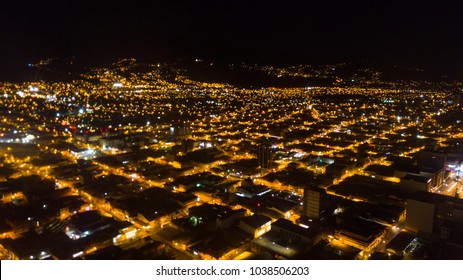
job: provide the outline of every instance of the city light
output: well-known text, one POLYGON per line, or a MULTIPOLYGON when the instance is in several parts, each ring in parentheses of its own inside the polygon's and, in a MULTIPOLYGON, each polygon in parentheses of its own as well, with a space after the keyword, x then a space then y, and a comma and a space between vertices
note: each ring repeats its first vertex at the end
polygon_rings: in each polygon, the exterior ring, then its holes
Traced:
MULTIPOLYGON (((416 90, 408 91, 409 83, 366 79, 337 76, 343 65, 282 67, 250 65, 245 68, 273 77, 322 77, 333 74, 332 85, 273 87, 242 87, 227 83, 196 81, 186 76, 177 64, 141 65, 135 60, 124 60, 110 68, 95 68, 73 82, 38 82, 32 87, 27 83, 0 83, 7 97, 0 98, 2 108, 0 138, 2 205, 9 210, 4 213, 15 225, 0 238, 0 255, 11 258, 41 259, 41 252, 46 252, 46 258, 90 258, 113 248, 128 256, 132 254, 189 259, 232 259, 255 255, 254 247, 276 258, 314 258, 321 255, 337 258, 348 255, 350 259, 383 258, 419 259, 418 249, 431 253, 442 247, 428 248, 419 242, 410 252, 393 254, 390 247, 399 240, 412 241, 419 231, 427 231, 429 237, 442 231, 439 225, 453 225, 458 218, 459 198, 463 194, 460 176, 463 166, 460 158, 463 141, 463 130, 454 119, 458 116, 453 92, 417 82, 416 90), (32 249, 19 256, 11 248, 21 250, 21 240, 27 240, 32 249), (437 228, 429 227, 422 217, 445 220, 434 221, 437 228), (53 245, 56 239, 65 244, 59 248, 53 245), (69 237, 63 240, 58 237, 64 233, 69 237), (17 209, 19 220, 13 215, 17 209)), ((374 75, 378 70, 364 70, 374 75)))

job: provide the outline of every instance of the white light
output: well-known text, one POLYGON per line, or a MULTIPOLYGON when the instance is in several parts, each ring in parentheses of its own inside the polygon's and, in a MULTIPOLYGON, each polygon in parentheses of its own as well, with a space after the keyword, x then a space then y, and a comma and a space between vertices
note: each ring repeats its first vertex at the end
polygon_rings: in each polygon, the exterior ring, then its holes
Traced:
POLYGON ((79 114, 83 114, 84 112, 84 110, 83 109, 79 109, 79 114))
POLYGON ((73 258, 79 257, 80 256, 84 254, 83 250, 82 252, 81 250, 80 252, 73 254, 73 258))

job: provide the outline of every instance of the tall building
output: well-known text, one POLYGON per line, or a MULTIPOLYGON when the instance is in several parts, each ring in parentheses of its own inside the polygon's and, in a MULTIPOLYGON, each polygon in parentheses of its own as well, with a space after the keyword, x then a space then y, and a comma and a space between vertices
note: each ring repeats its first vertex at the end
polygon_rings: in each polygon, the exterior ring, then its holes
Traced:
POLYGON ((423 150, 419 152, 419 167, 425 171, 428 170, 436 170, 440 169, 445 168, 446 162, 446 155, 443 153, 441 153, 433 151, 427 151, 423 150))
POLYGON ((322 219, 327 213, 328 209, 328 198, 325 190, 320 188, 304 188, 303 205, 303 214, 309 218, 322 219))
POLYGON ((463 89, 458 89, 460 90, 455 90, 456 96, 456 103, 458 104, 459 108, 459 109, 463 110, 463 89))
POLYGON ((414 232, 419 232, 427 234, 433 234, 444 238, 448 237, 453 230, 460 233, 459 229, 463 224, 463 200, 457 198, 426 192, 416 192, 413 197, 407 199, 406 218, 406 228, 414 232))
POLYGON ((192 131, 191 132, 191 127, 190 127, 186 125, 175 125, 170 127, 170 135, 173 136, 178 137, 182 137, 190 135, 192 131))
POLYGON ((420 169, 420 174, 430 177, 433 181, 433 187, 441 188, 444 182, 446 162, 446 156, 445 154, 432 151, 420 151, 419 156, 419 161, 418 161, 420 169))
POLYGON ((258 146, 257 150, 257 154, 258 164, 260 168, 266 169, 270 169, 271 165, 271 155, 270 146, 267 144, 262 144, 258 146))

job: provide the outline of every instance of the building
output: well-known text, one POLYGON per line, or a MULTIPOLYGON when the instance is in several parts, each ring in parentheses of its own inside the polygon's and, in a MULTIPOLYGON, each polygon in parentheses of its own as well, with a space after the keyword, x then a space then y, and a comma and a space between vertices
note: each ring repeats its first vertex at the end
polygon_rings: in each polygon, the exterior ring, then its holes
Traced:
POLYGON ((432 151, 420 151, 419 155, 419 159, 418 163, 420 168, 421 173, 424 175, 432 178, 434 182, 434 187, 440 188, 443 184, 444 180, 446 164, 446 154, 436 152, 432 151))
POLYGON ((230 228, 233 224, 237 223, 240 219, 246 216, 247 211, 243 209, 237 209, 235 210, 223 205, 215 204, 211 204, 205 203, 198 206, 194 206, 189 209, 189 215, 188 222, 193 226, 199 226, 202 224, 207 228, 215 230, 220 229, 230 228))
POLYGON ((177 125, 175 126, 171 126, 169 130, 170 132, 170 136, 174 137, 178 137, 181 138, 186 137, 191 134, 192 131, 190 127, 189 126, 181 125, 177 125))
POLYGON ((374 222, 365 220, 358 218, 351 218, 342 220, 336 227, 334 237, 338 240, 347 245, 352 246, 359 249, 364 251, 369 252, 373 249, 379 244, 386 233, 386 226, 380 225, 374 222))
POLYGON ((430 170, 440 169, 445 167, 446 165, 446 154, 440 153, 433 151, 427 151, 423 150, 419 152, 419 159, 418 163, 420 167, 423 171, 430 170))
POLYGON ((257 147, 257 152, 258 166, 263 169, 270 169, 271 167, 271 155, 270 146, 266 144, 262 144, 257 147))
POLYGON ((149 144, 149 139, 145 133, 132 133, 130 134, 119 134, 107 135, 99 139, 99 144, 103 150, 112 149, 117 149, 121 150, 126 149, 135 149, 143 146, 149 144))
POLYGON ((463 225, 463 200, 452 197, 426 192, 418 192, 411 198, 407 199, 406 218, 406 227, 410 230, 417 233, 421 233, 427 236, 434 235, 445 239, 451 232, 453 227, 459 226, 463 225))
POLYGON ((251 198, 260 197, 270 192, 272 190, 271 189, 263 185, 249 185, 251 186, 242 185, 242 186, 237 188, 236 193, 236 195, 242 197, 247 198, 251 198))
POLYGON ((406 174, 405 177, 401 178, 400 183, 400 189, 406 192, 424 191, 429 192, 432 187, 432 178, 410 174, 406 174))
POLYGON ((268 217, 263 215, 256 214, 254 215, 242 218, 240 221, 239 227, 246 232, 251 234, 254 238, 257 238, 262 235, 271 230, 271 218, 268 217))
POLYGON ((329 214, 329 209, 328 196, 325 190, 320 188, 304 188, 303 205, 303 210, 302 214, 310 218, 318 219, 322 219, 329 214))
POLYGON ((258 238, 252 241, 252 247, 254 252, 269 252, 275 258, 279 258, 292 259, 296 258, 300 255, 306 253, 321 240, 322 235, 319 227, 309 227, 307 228, 299 226, 286 219, 280 219, 272 224, 272 229, 258 238))
POLYGON ((418 188, 420 187, 409 180, 417 181, 417 176, 425 178, 423 179, 419 179, 418 182, 425 182, 426 188, 439 188, 443 185, 445 173, 445 166, 437 167, 430 165, 426 165, 418 166, 409 164, 411 165, 396 166, 394 173, 394 176, 400 178, 400 180, 404 179, 409 181, 409 189, 413 191, 413 188, 418 188), (429 182, 430 186, 428 187, 428 179, 432 180, 429 182), (411 175, 411 177, 409 176, 406 175, 411 175))
POLYGON ((79 159, 91 159, 95 157, 96 155, 96 151, 90 148, 85 148, 77 149, 78 148, 71 150, 71 155, 79 159))
POLYGON ((396 256, 400 257, 404 257, 404 256, 408 250, 408 248, 412 242, 415 238, 415 235, 411 233, 406 231, 402 231, 389 242, 386 247, 386 251, 390 254, 396 255, 396 256))
POLYGON ((100 215, 97 211, 87 211, 71 217, 67 223, 66 228, 66 233, 68 237, 74 240, 88 236, 111 227, 111 219, 105 217, 100 215))

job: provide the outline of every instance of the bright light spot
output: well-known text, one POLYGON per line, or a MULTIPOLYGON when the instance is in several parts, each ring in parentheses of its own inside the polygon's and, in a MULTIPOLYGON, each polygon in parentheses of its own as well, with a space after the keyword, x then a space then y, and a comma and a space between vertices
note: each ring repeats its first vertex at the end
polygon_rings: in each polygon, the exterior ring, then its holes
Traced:
POLYGON ((80 252, 73 254, 73 258, 79 257, 80 256, 84 254, 83 250, 82 252, 81 250, 80 252))
POLYGON ((345 210, 343 208, 339 207, 335 209, 333 213, 334 214, 336 215, 341 213, 345 210))

